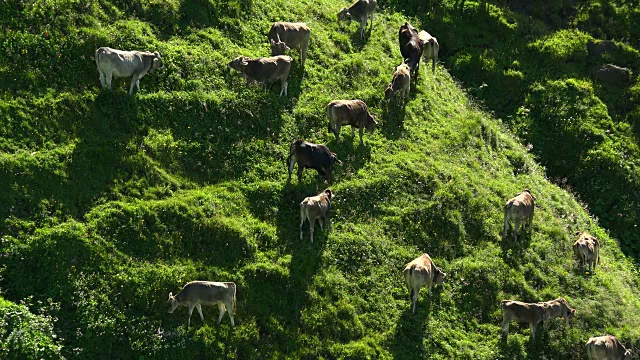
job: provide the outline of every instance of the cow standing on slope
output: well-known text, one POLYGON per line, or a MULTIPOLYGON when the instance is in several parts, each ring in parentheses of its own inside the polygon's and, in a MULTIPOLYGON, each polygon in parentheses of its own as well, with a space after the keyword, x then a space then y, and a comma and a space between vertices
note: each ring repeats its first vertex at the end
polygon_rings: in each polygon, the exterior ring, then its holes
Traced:
POLYGON ((406 64, 410 67, 412 75, 415 78, 418 73, 420 60, 423 53, 423 44, 420 40, 418 30, 405 21, 405 24, 400 27, 399 34, 399 44, 401 53, 406 64))
POLYGON ((301 140, 296 140, 291 143, 289 156, 287 160, 289 180, 290 181, 294 166, 298 164, 297 176, 300 183, 305 168, 311 168, 316 170, 320 176, 324 177, 330 184, 332 181, 332 168, 335 163, 342 164, 338 159, 335 153, 331 152, 327 146, 322 144, 315 144, 301 140))
POLYGON ((395 71, 391 82, 388 86, 385 91, 385 100, 389 100, 397 94, 395 93, 400 93, 401 98, 405 104, 409 97, 410 89, 410 84, 411 80, 410 69, 408 65, 403 63, 397 66, 395 71))
POLYGON ((534 215, 535 205, 535 198, 527 188, 525 190, 513 198, 507 201, 504 207, 504 237, 508 237, 508 231, 510 228, 510 222, 512 219, 515 223, 515 230, 514 237, 517 241, 518 231, 522 224, 523 231, 526 231, 526 226, 528 221, 530 235, 532 232, 532 223, 534 215))
POLYGON ((201 305, 218 305, 220 311, 217 323, 219 325, 225 312, 229 314, 232 326, 235 326, 234 317, 236 301, 236 284, 232 282, 193 281, 186 284, 178 294, 174 296, 170 291, 168 302, 169 307, 168 312, 173 313, 177 307, 182 306, 188 307, 188 326, 190 326, 190 319, 194 307, 197 309, 202 321, 204 321, 201 305))
POLYGON ((162 60, 160 54, 156 52, 126 51, 113 49, 108 47, 100 47, 95 52, 95 59, 99 75, 100 82, 102 87, 111 89, 112 77, 132 77, 129 93, 131 96, 134 86, 140 91, 139 80, 147 74, 152 72, 155 69, 159 70, 163 68, 162 60))
POLYGON ((370 112, 366 104, 361 100, 334 100, 327 105, 327 114, 329 121, 329 131, 333 132, 338 142, 341 126, 351 125, 352 136, 355 136, 354 127, 359 129, 360 144, 363 145, 363 129, 366 129, 369 133, 373 133, 376 125, 378 124, 375 118, 370 112))
POLYGON ((437 39, 429 34, 429 33, 423 30, 418 33, 418 36, 423 47, 423 51, 422 55, 424 60, 427 61, 432 60, 432 73, 435 73, 436 64, 438 59, 439 45, 437 39))
POLYGON ((600 244, 598 239, 583 231, 580 231, 575 234, 579 235, 579 239, 573 244, 574 253, 578 261, 582 266, 583 273, 586 269, 587 263, 589 267, 589 272, 595 271, 596 265, 600 260, 599 254, 600 248, 600 244))
POLYGON ((510 321, 525 322, 529 323, 531 334, 531 338, 535 341, 535 335, 538 324, 542 323, 546 329, 546 322, 551 319, 559 317, 563 317, 566 322, 575 315, 575 309, 570 308, 568 302, 563 298, 559 298, 548 302, 528 303, 511 300, 505 300, 501 302, 501 309, 503 313, 502 332, 502 338, 506 341, 508 334, 510 321))
POLYGON ((307 54, 311 32, 310 28, 304 23, 276 22, 272 26, 269 32, 268 37, 270 42, 271 52, 271 56, 284 55, 287 50, 298 48, 300 53, 301 65, 304 66, 307 54))
POLYGON ((628 349, 614 336, 610 335, 604 335, 606 336, 591 337, 586 344, 586 352, 589 360, 632 360, 632 352, 628 349))
POLYGON ((347 22, 354 21, 360 21, 360 31, 361 39, 365 38, 364 37, 364 31, 370 17, 371 24, 371 28, 373 23, 373 18, 374 12, 377 6, 377 0, 358 0, 348 8, 343 8, 338 14, 338 20, 347 22))
POLYGON ((316 219, 320 222, 321 229, 323 227, 323 219, 326 223, 328 233, 331 229, 330 220, 332 193, 330 189, 326 189, 321 193, 315 196, 305 198, 300 204, 300 240, 303 240, 303 229, 304 221, 308 220, 310 227, 310 239, 313 244, 313 238, 316 219))
POLYGON ((233 69, 243 73, 245 76, 248 84, 254 81, 258 82, 264 87, 265 83, 272 82, 281 81, 281 87, 280 96, 287 96, 288 78, 291 68, 292 58, 285 55, 271 57, 251 59, 248 57, 238 57, 230 62, 228 66, 233 69))
POLYGON ((428 293, 430 293, 434 283, 441 285, 446 277, 446 274, 434 264, 429 255, 425 253, 419 257, 408 263, 403 271, 405 282, 412 300, 412 313, 415 313, 415 309, 420 289, 425 286, 428 286, 428 293))

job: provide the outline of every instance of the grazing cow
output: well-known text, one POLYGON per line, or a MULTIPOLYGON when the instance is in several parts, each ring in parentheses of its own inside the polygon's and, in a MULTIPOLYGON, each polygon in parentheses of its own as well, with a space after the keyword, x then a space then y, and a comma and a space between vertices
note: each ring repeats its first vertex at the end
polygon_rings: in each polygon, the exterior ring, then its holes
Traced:
POLYGON ((387 100, 394 96, 396 93, 400 92, 403 99, 408 99, 410 90, 410 84, 411 78, 410 73, 410 69, 408 65, 403 63, 397 66, 395 71, 391 82, 388 86, 385 91, 385 99, 387 100))
POLYGON ((332 167, 334 163, 341 164, 343 163, 338 159, 335 153, 331 152, 326 145, 310 143, 302 140, 296 140, 290 144, 290 153, 287 162, 288 166, 289 182, 291 179, 291 175, 295 164, 298 164, 297 176, 300 183, 304 168, 311 168, 316 170, 320 176, 324 177, 330 184, 332 181, 332 167))
POLYGON ((323 228, 323 218, 327 225, 327 231, 331 231, 330 222, 330 217, 332 193, 330 189, 326 189, 321 193, 316 196, 306 197, 300 204, 300 240, 303 240, 303 225, 305 220, 308 220, 310 225, 310 239, 313 244, 313 236, 316 219, 319 220, 321 228, 323 228))
POLYGON ((599 240, 586 232, 580 231, 575 234, 580 236, 577 241, 573 245, 574 253, 578 261, 582 266, 583 271, 587 270, 586 269, 586 265, 589 264, 589 272, 596 269, 596 263, 599 263, 600 260, 599 255, 600 245, 599 240))
POLYGON ((338 20, 350 22, 351 21, 360 21, 360 31, 361 39, 365 38, 364 37, 364 30, 367 24, 368 19, 370 19, 372 27, 373 22, 373 18, 374 12, 377 6, 377 0, 358 0, 348 8, 343 8, 338 14, 338 20))
POLYGON ((155 69, 159 70, 163 68, 162 60, 160 54, 156 52, 126 51, 113 49, 108 47, 100 47, 95 52, 95 59, 99 75, 101 86, 111 89, 112 77, 132 77, 129 93, 131 95, 135 85, 140 92, 139 80, 148 73, 151 73, 155 69))
POLYGON ((501 308, 503 313, 502 332, 503 339, 507 340, 510 321, 525 322, 529 323, 531 333, 531 337, 535 340, 535 334, 538 324, 542 322, 544 327, 546 321, 550 319, 562 316, 567 320, 575 314, 575 309, 571 309, 564 298, 561 298, 547 302, 529 303, 511 300, 505 300, 501 302, 501 308))
POLYGON ((406 284, 412 300, 412 313, 415 313, 415 309, 418 298, 418 294, 420 289, 425 286, 428 286, 428 293, 430 293, 434 283, 441 285, 446 277, 446 274, 434 264, 429 255, 425 253, 407 264, 403 272, 406 284))
POLYGON ((270 41, 271 51, 271 56, 284 55, 287 50, 295 48, 299 49, 302 67, 305 64, 311 31, 309 27, 304 23, 276 22, 272 26, 269 32, 268 37, 270 41))
POLYGON ((504 209, 504 236, 507 237, 510 226, 510 222, 512 219, 515 223, 515 232, 514 236, 516 240, 521 223, 524 231, 526 230, 527 221, 529 225, 529 232, 532 233, 532 223, 534 215, 535 204, 534 202, 535 198, 528 189, 526 189, 515 197, 506 202, 504 209))
POLYGON ((435 73, 436 64, 438 59, 439 45, 437 39, 429 34, 429 33, 423 30, 419 32, 418 36, 423 47, 423 51, 422 55, 425 61, 432 60, 432 72, 435 73))
POLYGON ((241 72, 245 75, 248 84, 252 81, 256 81, 264 86, 265 83, 272 82, 281 81, 281 89, 280 96, 284 95, 287 96, 288 77, 291 68, 292 58, 285 55, 274 56, 274 57, 250 59, 249 57, 238 57, 228 64, 229 67, 241 72))
POLYGON ((188 322, 188 326, 190 326, 190 319, 194 307, 196 307, 200 315, 202 321, 204 321, 201 305, 218 305, 220 312, 217 323, 219 325, 226 310, 229 315, 232 326, 235 326, 234 318, 236 301, 236 284, 232 282, 193 281, 186 284, 178 294, 174 295, 170 292, 168 301, 169 307, 168 312, 172 314, 178 306, 187 306, 189 315, 188 322))
POLYGON ((335 133, 334 134, 338 143, 341 126, 351 125, 352 136, 356 136, 354 129, 356 126, 359 130, 360 144, 363 145, 362 135, 365 127, 368 133, 373 133, 375 126, 378 124, 374 116, 370 113, 366 104, 361 100, 334 100, 327 105, 327 114, 329 121, 328 131, 335 133))
POLYGON ((632 360, 632 354, 631 350, 625 348, 623 344, 614 336, 610 335, 604 335, 606 336, 591 337, 586 344, 586 349, 588 360, 632 360))
POLYGON ((399 35, 399 40, 400 50, 404 60, 409 66, 412 72, 417 72, 419 69, 419 65, 420 59, 423 53, 423 45, 419 37, 419 34, 417 30, 406 21, 405 24, 400 26, 399 35))

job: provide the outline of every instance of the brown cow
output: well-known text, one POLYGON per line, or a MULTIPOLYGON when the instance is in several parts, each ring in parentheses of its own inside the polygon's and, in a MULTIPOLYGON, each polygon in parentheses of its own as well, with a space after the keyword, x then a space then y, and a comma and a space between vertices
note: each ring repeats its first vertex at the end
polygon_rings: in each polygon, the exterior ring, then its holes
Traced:
POLYGON ((269 32, 268 37, 270 41, 272 56, 280 55, 284 55, 287 50, 296 48, 299 49, 302 67, 305 64, 311 31, 306 23, 275 22, 272 26, 269 32))
POLYGON ((288 180, 290 181, 294 166, 297 162, 298 166, 297 175, 299 183, 301 181, 303 172, 305 168, 311 168, 316 170, 320 176, 324 177, 330 184, 332 181, 332 168, 334 164, 343 164, 337 157, 335 153, 331 152, 327 146, 323 144, 315 144, 298 139, 291 143, 289 156, 287 160, 288 170, 289 175, 288 180))
POLYGON ((288 78, 291 67, 292 58, 284 55, 274 56, 274 57, 250 59, 249 57, 238 57, 230 62, 228 65, 231 68, 241 72, 245 75, 248 84, 252 81, 256 81, 264 86, 265 82, 270 82, 281 81, 281 89, 280 96, 287 95, 288 78))
POLYGON ((441 285, 446 277, 446 274, 434 264, 429 255, 425 253, 407 264, 403 272, 406 284, 412 300, 412 313, 415 313, 415 309, 418 298, 418 294, 420 289, 425 286, 428 286, 428 293, 430 293, 434 283, 441 285))
POLYGON ((401 53, 405 62, 410 68, 412 73, 414 73, 414 78, 418 73, 420 60, 423 53, 423 44, 420 40, 418 30, 407 22, 399 28, 399 44, 401 53))
POLYGON ((531 194, 530 190, 526 189, 515 197, 506 202, 504 209, 504 236, 507 237, 511 219, 515 222, 515 232, 514 236, 516 240, 521 223, 524 231, 526 231, 526 224, 529 223, 529 232, 532 233, 532 223, 534 215, 535 203, 536 198, 531 194))
POLYGON ((338 14, 338 20, 350 22, 351 21, 360 21, 360 31, 361 39, 365 38, 364 37, 364 31, 368 21, 370 17, 372 27, 374 12, 377 6, 377 0, 358 0, 348 8, 343 8, 338 14))
POLYGON ((300 240, 303 240, 303 229, 304 221, 308 219, 310 226, 310 239, 313 244, 313 237, 316 220, 319 220, 321 228, 323 228, 323 218, 327 224, 327 231, 329 232, 331 228, 330 225, 330 217, 332 194, 331 189, 327 189, 315 196, 305 198, 300 204, 300 240))
POLYGON ((501 308, 503 313, 502 332, 503 339, 507 340, 510 321, 525 322, 529 323, 532 339, 535 339, 535 334, 538 324, 542 322, 544 326, 546 320, 562 316, 566 320, 575 314, 575 309, 571 309, 564 298, 561 298, 547 302, 529 303, 511 300, 505 300, 501 302, 501 308))
POLYGON ((586 271, 586 265, 589 264, 589 272, 595 271, 596 263, 600 262, 599 252, 600 248, 599 240, 586 232, 582 231, 579 231, 575 234, 579 236, 578 240, 573 244, 574 253, 578 261, 582 266, 583 271, 586 271))
POLYGON ((631 350, 625 348, 623 344, 614 336, 610 335, 604 335, 606 336, 591 337, 586 344, 586 349, 588 360, 632 360, 632 354, 631 350))
POLYGON ((410 90, 410 81, 411 83, 410 69, 408 65, 403 63, 397 66, 393 76, 392 82, 388 86, 385 91, 385 99, 387 100, 394 96, 396 93, 400 92, 402 99, 404 100, 408 99, 410 90))
POLYGON ((176 308, 180 306, 184 306, 188 307, 189 318, 188 319, 188 326, 190 326, 190 319, 194 306, 198 311, 202 321, 204 321, 201 305, 218 305, 220 312, 217 323, 219 325, 226 310, 229 315, 232 326, 235 326, 234 319, 236 300, 236 284, 232 282, 193 281, 186 284, 178 294, 174 295, 170 292, 168 301, 169 307, 168 312, 173 313, 176 308))
POLYGON ((355 136, 354 127, 359 128, 360 144, 363 144, 362 136, 364 127, 369 133, 373 133, 374 129, 377 124, 375 117, 370 113, 366 104, 361 100, 334 100, 327 105, 327 115, 329 119, 329 131, 333 132, 338 143, 341 126, 345 126, 350 125, 352 130, 352 136, 355 136))
POLYGON ((424 60, 427 61, 432 60, 432 72, 435 72, 436 65, 438 58, 439 49, 439 45, 437 39, 429 34, 427 31, 421 30, 418 35, 421 42, 423 46, 423 51, 422 55, 424 60))

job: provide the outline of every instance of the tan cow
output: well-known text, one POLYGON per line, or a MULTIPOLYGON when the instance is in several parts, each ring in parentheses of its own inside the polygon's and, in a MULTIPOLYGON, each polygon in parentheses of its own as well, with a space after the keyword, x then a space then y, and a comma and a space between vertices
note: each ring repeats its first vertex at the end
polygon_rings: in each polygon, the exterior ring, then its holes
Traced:
POLYGON ((251 59, 247 57, 240 56, 228 63, 229 68, 242 72, 245 76, 248 84, 253 81, 255 81, 263 85, 268 82, 272 82, 281 81, 281 87, 280 96, 287 96, 288 78, 291 68, 292 58, 285 55, 271 57, 251 59))
POLYGON ((400 93, 403 100, 408 99, 410 90, 410 81, 411 83, 410 69, 408 65, 403 63, 397 66, 393 76, 392 82, 388 86, 385 91, 385 99, 387 100, 393 97, 396 93, 400 93))
POLYGON ((305 198, 300 204, 300 240, 303 240, 303 229, 304 221, 308 219, 310 226, 310 239, 313 244, 313 237, 315 224, 316 220, 319 220, 321 228, 323 228, 323 218, 327 224, 327 231, 330 231, 330 217, 332 193, 330 189, 326 189, 321 193, 319 195, 305 198))
POLYGON ((600 248, 599 240, 586 232, 580 231, 575 234, 580 236, 577 241, 573 244, 574 253, 578 261, 582 265, 583 273, 586 269, 586 265, 589 264, 589 272, 595 271, 596 263, 600 262, 599 252, 600 248))
POLYGON ((625 348, 623 344, 614 336, 610 335, 604 335, 606 336, 591 337, 586 344, 586 349, 588 360, 632 360, 632 354, 631 350, 625 348))
POLYGON ((360 144, 363 145, 363 129, 366 129, 368 133, 373 133, 376 125, 378 124, 375 117, 370 113, 368 108, 364 101, 355 99, 357 100, 334 100, 327 105, 327 114, 329 121, 328 129, 336 135, 336 139, 339 143, 339 137, 341 126, 345 126, 350 125, 352 130, 352 136, 355 136, 355 127, 359 129, 360 144))
POLYGON ((364 37, 364 31, 368 21, 370 19, 372 28, 373 18, 374 12, 377 6, 377 0, 358 0, 348 8, 344 8, 339 12, 337 16, 339 21, 344 21, 348 22, 353 21, 360 21, 360 31, 361 39, 365 38, 364 37))
POLYGON ((434 264, 429 255, 425 253, 407 264, 406 265, 403 273, 408 291, 412 300, 412 313, 415 313, 415 309, 420 289, 425 286, 428 286, 428 293, 430 293, 434 283, 440 285, 442 284, 446 276, 444 272, 434 264))
POLYGON ((439 49, 439 45, 437 39, 429 34, 427 31, 421 30, 418 35, 421 42, 423 46, 423 50, 422 57, 426 61, 432 60, 432 72, 435 72, 436 65, 438 58, 439 49))
POLYGON ((112 77, 132 77, 130 86, 129 95, 132 94, 134 86, 140 91, 139 80, 147 74, 152 72, 155 68, 159 70, 163 68, 162 60, 160 54, 156 52, 126 51, 114 49, 107 47, 100 47, 95 52, 95 59, 99 75, 99 79, 102 87, 111 89, 112 77))
POLYGON ((173 313, 176 308, 180 306, 184 306, 188 307, 189 318, 188 319, 188 326, 190 326, 190 319, 194 307, 196 307, 200 315, 202 321, 204 321, 201 305, 208 305, 212 306, 217 304, 220 312, 217 323, 219 325, 226 310, 229 315, 232 326, 235 326, 234 318, 236 301, 236 284, 232 282, 193 281, 186 284, 178 294, 174 296, 170 291, 168 302, 169 308, 167 313, 173 313))
POLYGON ((268 37, 270 41, 272 56, 280 55, 284 55, 287 50, 292 49, 299 49, 301 61, 303 67, 306 59, 311 31, 306 23, 275 22, 272 26, 269 32, 268 37))
POLYGON ((527 222, 528 222, 530 235, 532 232, 532 223, 534 215, 535 203, 536 198, 531 194, 530 190, 526 189, 515 197, 506 202, 504 209, 504 237, 508 237, 508 231, 510 227, 510 222, 512 219, 515 223, 515 232, 514 237, 517 239, 519 227, 522 224, 523 231, 526 231, 527 222))
POLYGON ((575 314, 575 309, 571 309, 564 297, 547 302, 531 303, 527 303, 519 301, 509 300, 505 300, 501 302, 501 308, 503 313, 502 332, 503 339, 507 340, 510 321, 525 322, 529 323, 532 339, 535 339, 535 334, 538 324, 542 322, 543 326, 547 320, 558 317, 564 317, 566 321, 575 314))

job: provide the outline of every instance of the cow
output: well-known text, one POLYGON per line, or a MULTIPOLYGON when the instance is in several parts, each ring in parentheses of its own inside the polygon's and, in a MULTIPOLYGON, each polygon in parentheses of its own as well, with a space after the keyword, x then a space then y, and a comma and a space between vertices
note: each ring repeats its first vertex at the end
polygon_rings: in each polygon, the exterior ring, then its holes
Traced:
POLYGON ((423 51, 422 55, 424 60, 427 61, 432 60, 432 73, 435 73, 436 64, 438 59, 439 45, 437 39, 429 34, 429 33, 423 30, 418 33, 418 36, 423 47, 423 51))
POLYGON ((423 286, 428 286, 428 293, 430 293, 434 283, 441 286, 446 276, 446 274, 434 264, 429 255, 425 253, 407 264, 406 265, 403 273, 408 291, 409 291, 412 302, 412 313, 415 313, 416 304, 418 300, 419 291, 423 286))
POLYGON ((272 56, 284 55, 287 50, 295 48, 299 49, 301 62, 303 67, 307 56, 308 47, 311 31, 309 27, 304 23, 276 22, 272 26, 269 32, 268 37, 270 44, 272 56))
POLYGON ((400 26, 399 35, 399 44, 401 53, 405 62, 410 68, 412 73, 418 71, 421 57, 423 53, 423 45, 420 39, 417 29, 412 26, 406 21, 405 24, 400 26))
POLYGON ((538 324, 542 322, 544 327, 546 321, 550 319, 562 316, 567 320, 575 315, 575 309, 570 308, 567 302, 564 298, 560 298, 548 302, 528 303, 511 300, 505 300, 501 302, 501 309, 503 313, 502 334, 503 339, 507 340, 510 321, 525 322, 529 323, 532 339, 535 340, 535 335, 538 324))
POLYGON ((388 86, 385 91, 385 100, 392 98, 396 93, 400 92, 402 99, 408 99, 410 90, 410 82, 411 80, 410 69, 408 65, 403 63, 397 66, 395 71, 391 82, 388 86))
POLYGON ((313 244, 313 237, 316 220, 319 220, 321 228, 323 228, 323 220, 326 221, 328 233, 331 229, 330 224, 330 217, 332 194, 331 189, 327 189, 315 196, 305 198, 300 204, 300 240, 303 240, 303 229, 304 221, 308 220, 310 227, 310 239, 313 244))
POLYGON ((125 51, 114 49, 107 47, 100 47, 95 52, 95 60, 99 74, 99 78, 102 88, 106 87, 111 89, 112 77, 132 77, 129 93, 131 96, 134 86, 140 91, 139 80, 149 73, 150 74, 154 70, 159 70, 163 68, 162 58, 158 52, 125 51))
POLYGON ((365 38, 364 37, 364 30, 367 24, 367 22, 370 18, 372 28, 374 12, 377 6, 377 0, 358 0, 348 8, 344 8, 339 12, 337 16, 339 21, 344 21, 348 22, 353 21, 360 21, 360 31, 361 39, 365 38))
POLYGON ((288 77, 291 67, 292 57, 284 55, 279 55, 271 57, 251 59, 247 57, 240 56, 231 61, 228 66, 233 69, 241 72, 245 75, 248 85, 251 81, 255 81, 263 85, 268 82, 272 82, 281 81, 281 89, 280 96, 287 96, 288 77))
POLYGON ((596 263, 600 262, 599 252, 600 248, 599 240, 586 232, 580 231, 575 234, 580 236, 577 241, 573 244, 573 250, 578 262, 582 265, 583 271, 586 271, 586 265, 589 264, 589 272, 596 269, 596 263))
POLYGON ((331 152, 327 146, 322 144, 315 144, 298 139, 291 143, 289 156, 287 160, 289 181, 291 180, 291 176, 295 164, 298 164, 297 176, 300 183, 304 168, 311 168, 317 171, 319 175, 323 177, 330 183, 332 182, 332 168, 334 164, 343 164, 337 157, 335 153, 331 152))
POLYGON ((507 237, 510 226, 510 222, 512 219, 515 223, 515 231, 514 238, 517 239, 519 229, 521 224, 525 232, 528 221, 530 235, 532 232, 532 223, 534 215, 535 203, 536 198, 531 194, 530 190, 526 189, 515 197, 508 200, 504 206, 504 236, 507 237))
POLYGON ((366 128, 367 132, 372 133, 378 124, 375 117, 370 113, 368 108, 364 101, 356 99, 357 100, 334 100, 327 105, 327 115, 329 122, 328 130, 334 133, 338 142, 341 126, 351 125, 352 136, 356 136, 354 128, 358 127, 359 131, 360 144, 363 145, 363 129, 366 128))
POLYGON ((189 318, 188 319, 188 326, 190 326, 190 320, 194 306, 196 307, 200 315, 202 321, 204 321, 201 305, 208 305, 212 306, 217 304, 220 312, 217 323, 219 325, 226 310, 229 315, 232 326, 235 326, 234 317, 236 305, 236 284, 232 282, 193 281, 186 284, 178 294, 174 296, 170 291, 168 302, 169 308, 167 313, 173 313, 176 308, 180 306, 184 306, 188 307, 189 318))
POLYGON ((614 336, 610 335, 603 335, 605 336, 591 337, 586 344, 586 348, 587 358, 590 360, 632 360, 632 353, 630 349, 626 349, 622 343, 614 336))

